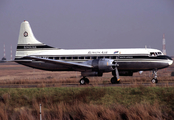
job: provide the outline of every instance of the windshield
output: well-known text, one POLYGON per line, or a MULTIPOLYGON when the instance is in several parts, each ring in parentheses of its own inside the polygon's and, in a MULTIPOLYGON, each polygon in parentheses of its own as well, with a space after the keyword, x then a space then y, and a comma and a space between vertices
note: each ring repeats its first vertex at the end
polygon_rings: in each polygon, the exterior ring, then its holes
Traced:
POLYGON ((150 52, 150 56, 158 56, 163 54, 160 52, 150 52))

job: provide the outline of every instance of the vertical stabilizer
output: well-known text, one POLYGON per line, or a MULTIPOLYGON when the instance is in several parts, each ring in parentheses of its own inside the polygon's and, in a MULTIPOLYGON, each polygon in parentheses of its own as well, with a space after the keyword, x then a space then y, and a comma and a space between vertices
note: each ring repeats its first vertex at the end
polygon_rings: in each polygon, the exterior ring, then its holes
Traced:
POLYGON ((36 39, 33 33, 29 23, 28 21, 25 21, 21 23, 21 25, 19 35, 17 47, 15 58, 16 59, 21 58, 25 56, 34 55, 37 53, 43 52, 43 51, 47 50, 56 49, 56 48, 49 46, 45 44, 44 44, 36 39))
POLYGON ((28 21, 25 21, 21 23, 20 32, 19 33, 18 44, 26 44, 24 45, 29 44, 43 44, 40 42, 35 38, 29 23, 28 21))

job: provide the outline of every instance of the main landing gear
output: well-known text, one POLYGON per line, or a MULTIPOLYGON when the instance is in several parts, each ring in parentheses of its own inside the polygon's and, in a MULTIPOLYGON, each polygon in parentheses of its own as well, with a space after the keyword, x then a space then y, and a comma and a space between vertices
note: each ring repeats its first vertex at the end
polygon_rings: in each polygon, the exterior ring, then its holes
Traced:
POLYGON ((89 84, 89 79, 85 77, 84 77, 82 78, 81 78, 79 82, 80 82, 80 86, 81 85, 89 84))
MULTIPOLYGON (((85 77, 84 77, 82 78, 81 78, 79 82, 81 84, 79 85, 84 85, 89 84, 89 79, 85 77)), ((115 76, 111 78, 111 82, 112 84, 116 84, 120 83, 120 79, 116 79, 118 78, 115 76)))
POLYGON ((115 76, 111 78, 111 82, 112 84, 116 84, 120 83, 120 79, 116 79, 118 78, 115 76))
POLYGON ((116 84, 120 83, 119 73, 117 67, 118 66, 120 66, 116 63, 114 63, 115 65, 113 68, 116 70, 112 71, 112 75, 115 76, 111 78, 111 82, 112 84, 116 84))
POLYGON ((152 80, 150 81, 154 84, 155 83, 158 83, 157 76, 157 70, 153 70, 152 76, 153 75, 154 76, 152 80))

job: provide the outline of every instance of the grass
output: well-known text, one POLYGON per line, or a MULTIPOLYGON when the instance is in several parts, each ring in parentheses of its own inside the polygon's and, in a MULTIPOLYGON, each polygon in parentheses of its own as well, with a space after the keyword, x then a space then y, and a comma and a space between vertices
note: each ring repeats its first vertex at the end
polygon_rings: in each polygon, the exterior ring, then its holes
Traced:
POLYGON ((89 87, 67 88, 63 87, 59 88, 18 88, 4 89, 0 89, 0 95, 2 99, 0 99, 0 119, 23 119, 23 120, 27 119, 32 120, 39 119, 39 104, 42 103, 42 112, 43 120, 50 119, 91 119, 104 119, 106 120, 115 119, 174 119, 174 87, 149 87, 139 86, 137 87, 128 87, 124 88, 122 87, 89 87))
MULTIPOLYGON (((136 74, 132 77, 121 77, 121 82, 126 83, 131 83, 134 85, 127 87, 88 87, 84 86, 78 87, 72 87, 46 88, 46 85, 50 84, 54 84, 54 86, 61 86, 61 84, 79 84, 78 82, 80 78, 80 73, 72 72, 52 72, 37 70, 26 67, 19 65, 13 64, 15 65, 0 65, 0 85, 4 85, 8 86, 13 85, 19 85, 36 84, 38 88, 0 88, 0 120, 13 120, 17 119, 22 120, 34 120, 39 119, 39 104, 42 103, 42 116, 43 120, 52 119, 69 120, 67 119, 76 120, 86 119, 89 120, 94 120, 98 119, 105 120, 112 120, 116 119, 121 120, 135 120, 142 119, 146 120, 163 119, 170 120, 174 118, 174 87, 169 87, 168 83, 174 81, 174 77, 171 77, 171 71, 173 71, 173 66, 163 71, 158 71, 159 82, 166 82, 166 87, 155 87, 155 85, 151 87, 146 87, 141 85, 141 83, 150 83, 149 72, 145 72, 141 75, 136 74)), ((103 77, 90 78, 90 83, 94 86, 98 86, 98 84, 106 84, 110 83, 110 78, 113 76, 109 73, 105 73, 103 77)))

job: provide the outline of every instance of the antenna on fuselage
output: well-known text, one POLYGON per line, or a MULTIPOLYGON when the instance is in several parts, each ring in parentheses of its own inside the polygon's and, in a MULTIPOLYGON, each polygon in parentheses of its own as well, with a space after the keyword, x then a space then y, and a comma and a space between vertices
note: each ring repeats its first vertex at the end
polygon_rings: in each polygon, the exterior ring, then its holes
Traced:
POLYGON ((145 45, 145 49, 147 49, 147 45, 145 45))

